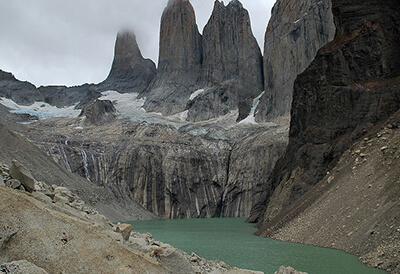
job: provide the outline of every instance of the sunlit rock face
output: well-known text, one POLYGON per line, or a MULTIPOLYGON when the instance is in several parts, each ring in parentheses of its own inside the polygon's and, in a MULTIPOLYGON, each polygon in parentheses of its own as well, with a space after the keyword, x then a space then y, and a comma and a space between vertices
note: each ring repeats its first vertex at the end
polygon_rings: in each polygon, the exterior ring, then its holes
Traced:
POLYGON ((195 13, 193 8, 189 1, 175 0, 170 0, 163 13, 161 21, 159 59, 157 75, 155 79, 147 91, 143 94, 147 99, 144 107, 149 111, 161 112, 166 115, 181 112, 185 109, 191 93, 197 89, 201 69, 202 51, 202 45, 201 36, 197 28, 195 13))
POLYGON ((264 65, 265 93, 258 107, 256 117, 258 121, 268 121, 280 116, 286 116, 290 115, 293 91, 293 85, 297 75, 303 72, 314 59, 319 49, 333 39, 335 32, 331 4, 331 0, 307 0, 303 1, 291 0, 278 0, 273 8, 270 21, 265 35, 264 56, 264 65))

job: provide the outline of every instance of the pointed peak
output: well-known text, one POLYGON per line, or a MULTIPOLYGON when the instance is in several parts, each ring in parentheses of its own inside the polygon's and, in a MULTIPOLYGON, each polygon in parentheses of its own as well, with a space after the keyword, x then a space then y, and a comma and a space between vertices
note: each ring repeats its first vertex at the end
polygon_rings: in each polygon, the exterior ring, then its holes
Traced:
POLYGON ((116 41, 115 46, 115 57, 119 57, 122 56, 125 58, 128 56, 134 57, 143 58, 141 53, 137 42, 135 33, 133 31, 127 30, 122 30, 118 32, 116 41))
POLYGON ((243 7, 242 3, 238 0, 232 0, 232 2, 231 0, 227 6, 228 7, 234 7, 243 8, 243 7))
POLYGON ((122 30, 120 30, 117 35, 117 38, 125 38, 129 39, 136 40, 136 36, 134 32, 130 30, 124 29, 122 30))
POLYGON ((217 7, 225 7, 224 1, 216 0, 215 0, 214 4, 214 8, 217 7))

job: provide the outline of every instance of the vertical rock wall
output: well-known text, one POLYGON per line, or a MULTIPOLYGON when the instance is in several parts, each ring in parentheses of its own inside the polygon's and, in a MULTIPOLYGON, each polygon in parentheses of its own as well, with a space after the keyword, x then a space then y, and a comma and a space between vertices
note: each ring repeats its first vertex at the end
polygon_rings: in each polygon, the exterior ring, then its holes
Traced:
POLYGON ((270 21, 265 35, 264 56, 264 65, 265 93, 261 100, 258 108, 256 117, 257 121, 268 121, 277 117, 290 115, 290 111, 292 102, 293 86, 296 77, 305 70, 314 59, 319 49, 333 39, 335 31, 331 6, 331 0, 306 0, 302 1, 292 0, 278 0, 273 8, 270 21))

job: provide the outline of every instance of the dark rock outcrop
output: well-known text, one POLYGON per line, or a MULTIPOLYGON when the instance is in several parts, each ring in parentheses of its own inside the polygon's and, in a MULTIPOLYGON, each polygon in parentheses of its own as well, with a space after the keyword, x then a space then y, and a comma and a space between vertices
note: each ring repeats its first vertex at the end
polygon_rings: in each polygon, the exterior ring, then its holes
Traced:
POLYGON ((146 110, 160 112, 166 115, 173 114, 184 110, 189 99, 191 93, 197 89, 201 70, 202 52, 202 40, 196 22, 195 13, 192 6, 188 0, 170 0, 163 13, 161 21, 159 58, 157 76, 146 92, 141 95, 147 98, 145 105, 146 110))
MULTIPOLYGON (((203 52, 202 79, 204 87, 213 87, 190 103, 189 112, 189 120, 195 121, 208 119, 220 116, 227 113, 224 109, 232 110, 238 108, 239 104, 251 104, 253 99, 263 91, 263 79, 262 56, 257 42, 251 30, 250 19, 248 12, 238 0, 231 1, 227 6, 217 0, 215 2, 212 14, 203 32, 203 52), (225 84, 226 81, 233 82, 233 85, 225 84), (225 97, 229 98, 227 100, 223 99, 225 97)), ((248 112, 241 115, 246 117, 248 112)))
POLYGON ((400 108, 400 3, 396 0, 381 1, 377 0, 333 0, 332 5, 337 32, 334 40, 320 50, 316 58, 309 68, 297 78, 295 85, 289 143, 285 156, 279 160, 270 179, 275 190, 272 198, 265 196, 264 205, 269 204, 265 212, 258 212, 261 223, 273 226, 280 222, 289 220, 296 214, 286 215, 292 204, 297 201, 325 176, 327 171, 335 165, 342 153, 367 132, 371 126, 385 120, 400 108))
POLYGON ((110 122, 116 119, 116 110, 112 102, 108 100, 95 100, 95 101, 90 104, 89 104, 83 108, 81 112, 80 117, 86 117, 86 121, 87 121, 92 124, 97 125, 98 125, 110 122))
POLYGON ((302 1, 292 0, 278 0, 273 9, 270 21, 265 35, 264 60, 265 93, 258 107, 256 117, 257 121, 268 121, 282 115, 290 115, 293 91, 293 85, 297 75, 304 71, 314 59, 319 49, 333 39, 335 32, 330 0, 306 0, 302 1))
POLYGON ((11 73, 5 72, 0 70, 0 97, 4 97, 12 100, 18 104, 25 105, 29 105, 41 99, 42 97, 38 91, 37 93, 36 87, 32 84, 28 82, 18 81, 11 73))
POLYGON ((131 32, 123 32, 118 33, 115 45, 114 58, 110 73, 105 81, 99 84, 99 88, 103 90, 115 90, 122 93, 129 92, 141 93, 146 90, 156 74, 156 66, 152 60, 143 58, 142 54, 140 51, 135 35, 131 32))
POLYGON ((92 84, 85 84, 81 86, 68 87, 64 86, 44 86, 37 88, 29 82, 17 80, 11 73, 0 71, 0 97, 4 97, 12 100, 16 103, 22 105, 30 105, 36 102, 44 102, 57 107, 64 107, 78 104, 83 105, 101 96, 96 86, 92 84))
POLYGON ((40 101, 45 102, 51 105, 59 107, 65 107, 70 106, 77 105, 78 108, 82 108, 85 105, 100 97, 101 95, 96 86, 92 84, 83 84, 85 85, 69 87, 63 86, 43 86, 38 88, 38 92, 40 93, 41 97, 40 101))

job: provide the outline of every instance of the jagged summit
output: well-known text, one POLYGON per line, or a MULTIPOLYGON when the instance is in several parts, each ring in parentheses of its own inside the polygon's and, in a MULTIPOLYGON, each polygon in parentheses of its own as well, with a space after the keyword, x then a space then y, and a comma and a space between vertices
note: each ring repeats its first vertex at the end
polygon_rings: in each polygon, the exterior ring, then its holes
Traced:
POLYGON ((243 8, 243 7, 242 3, 238 0, 231 0, 228 4, 227 6, 231 6, 236 7, 243 8))
POLYGON ((226 7, 223 2, 215 1, 212 14, 204 29, 202 43, 203 49, 202 76, 202 82, 203 86, 213 88, 201 96, 197 97, 195 101, 191 103, 191 107, 189 110, 189 119, 193 121, 205 120, 224 115, 233 110, 239 109, 239 118, 247 117, 253 99, 259 95, 263 89, 262 57, 260 49, 251 29, 249 12, 242 5, 239 1, 231 1, 226 7))
POLYGON ((101 89, 115 89, 121 92, 132 92, 141 93, 146 89, 156 74, 156 68, 154 62, 143 57, 138 45, 135 34, 130 31, 122 31, 118 33, 116 40, 114 54, 114 58, 110 73, 106 80, 100 84, 101 89))
POLYGON ((1 70, 0 71, 0 80, 16 80, 15 76, 11 73, 1 70))

